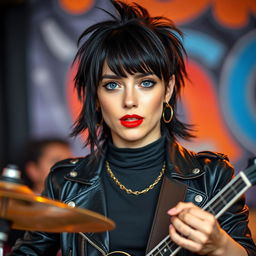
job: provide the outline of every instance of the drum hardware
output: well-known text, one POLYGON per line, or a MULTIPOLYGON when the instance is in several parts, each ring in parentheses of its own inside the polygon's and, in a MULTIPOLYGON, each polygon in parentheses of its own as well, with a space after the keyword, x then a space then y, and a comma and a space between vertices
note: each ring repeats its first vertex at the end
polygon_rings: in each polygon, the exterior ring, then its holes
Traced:
POLYGON ((113 221, 98 213, 85 209, 70 206, 62 202, 37 195, 22 182, 21 173, 15 165, 8 165, 3 171, 0 177, 0 256, 3 256, 3 245, 8 239, 8 234, 11 228, 20 230, 35 231, 60 233, 61 232, 70 232, 74 233, 83 232, 101 232, 112 229, 116 226, 113 221))

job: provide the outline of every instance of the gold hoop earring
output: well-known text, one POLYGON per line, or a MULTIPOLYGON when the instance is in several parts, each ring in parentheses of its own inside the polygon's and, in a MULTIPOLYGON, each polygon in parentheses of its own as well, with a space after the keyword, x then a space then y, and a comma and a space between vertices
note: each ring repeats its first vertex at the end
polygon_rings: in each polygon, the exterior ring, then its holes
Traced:
POLYGON ((163 120, 165 123, 170 123, 173 117, 173 113, 174 115, 173 109, 169 103, 165 103, 167 104, 165 106, 162 114, 163 120), (167 121, 165 117, 165 113, 166 109, 169 113, 170 110, 170 116, 168 120, 167 121))

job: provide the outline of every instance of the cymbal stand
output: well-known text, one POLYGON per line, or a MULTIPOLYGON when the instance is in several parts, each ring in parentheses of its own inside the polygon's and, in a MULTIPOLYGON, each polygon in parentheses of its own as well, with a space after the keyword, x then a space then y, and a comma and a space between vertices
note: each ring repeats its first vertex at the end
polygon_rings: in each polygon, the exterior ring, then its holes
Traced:
MULTIPOLYGON (((9 201, 9 199, 5 197, 0 197, 0 256, 3 256, 4 250, 4 243, 7 242, 9 233, 11 228, 11 221, 5 218, 7 212, 9 201)), ((2 175, 0 176, 0 180, 3 181, 17 183, 21 184, 22 183, 21 176, 20 172, 15 165, 8 165, 3 171, 2 175)))
POLYGON ((10 230, 11 224, 11 222, 3 218, 1 218, 0 221, 0 256, 3 256, 4 245, 5 241, 6 243, 8 239, 8 234, 10 230))

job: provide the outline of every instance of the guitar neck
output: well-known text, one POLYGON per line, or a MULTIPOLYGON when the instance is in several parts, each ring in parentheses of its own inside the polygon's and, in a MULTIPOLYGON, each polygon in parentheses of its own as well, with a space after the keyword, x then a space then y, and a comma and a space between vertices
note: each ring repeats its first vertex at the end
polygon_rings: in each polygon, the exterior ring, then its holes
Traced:
MULTIPOLYGON (((251 182, 243 172, 241 172, 233 179, 218 193, 207 203, 203 209, 211 213, 218 219, 237 199, 246 191, 252 186, 251 182)), ((182 248, 171 241, 169 236, 166 236, 159 244, 148 253, 147 252, 146 256, 174 256, 182 248)))

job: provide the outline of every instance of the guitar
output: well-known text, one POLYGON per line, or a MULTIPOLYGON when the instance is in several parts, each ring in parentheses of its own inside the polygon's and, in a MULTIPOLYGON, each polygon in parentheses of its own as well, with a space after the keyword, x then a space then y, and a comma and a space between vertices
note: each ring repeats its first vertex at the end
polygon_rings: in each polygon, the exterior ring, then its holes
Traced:
MULTIPOLYGON (((252 186, 256 184, 256 159, 254 159, 254 164, 248 168, 243 171, 239 172, 237 176, 233 179, 226 185, 224 186, 222 190, 215 195, 203 208, 205 210, 209 212, 214 215, 217 220, 231 205, 235 203, 240 196, 244 193, 252 186)), ((182 248, 171 241, 169 235, 168 235, 155 247, 149 252, 144 256, 173 256, 177 254, 182 248)), ((126 252, 120 251, 114 251, 104 255, 107 256, 113 255, 116 256, 132 256, 126 252)))

